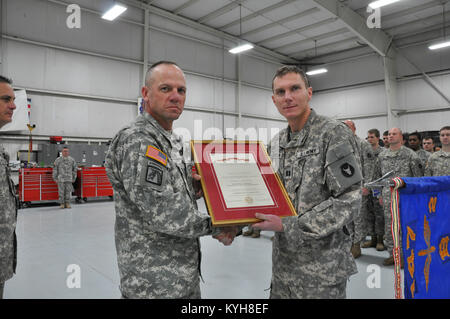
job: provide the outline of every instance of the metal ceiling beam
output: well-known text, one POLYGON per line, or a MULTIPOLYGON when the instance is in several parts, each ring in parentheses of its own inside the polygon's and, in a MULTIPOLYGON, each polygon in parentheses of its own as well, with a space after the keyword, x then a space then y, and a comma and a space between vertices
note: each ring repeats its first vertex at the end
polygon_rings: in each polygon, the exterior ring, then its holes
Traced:
MULTIPOLYGON (((431 16, 418 20, 414 20, 414 21, 398 25, 385 29, 386 32, 390 33, 394 33, 393 36, 395 36, 395 30, 397 29, 404 28, 408 28, 408 29, 414 26, 419 25, 420 31, 422 30, 422 26, 428 22, 432 22, 437 21, 438 23, 433 25, 436 26, 440 25, 442 30, 442 13, 439 14, 431 16)), ((446 17, 446 22, 450 21, 450 16, 449 18, 450 10, 449 10, 445 12, 446 17)), ((398 35, 402 33, 397 34, 398 35)))
POLYGON ((197 22, 202 23, 204 23, 211 20, 216 18, 234 9, 247 0, 236 0, 229 4, 216 10, 201 18, 197 20, 197 22))
POLYGON ((317 36, 310 38, 308 38, 301 40, 289 43, 285 45, 280 46, 276 48, 274 48, 274 50, 281 51, 285 50, 289 48, 293 48, 301 44, 311 42, 317 41, 332 37, 346 33, 350 32, 347 28, 343 28, 335 31, 330 32, 321 34, 317 36))
POLYGON ((338 45, 351 42, 355 42, 355 43, 360 39, 357 37, 353 37, 351 38, 334 42, 323 45, 316 48, 313 48, 298 52, 295 55, 291 55, 292 58, 300 59, 304 59, 306 55, 311 54, 315 54, 316 52, 317 51, 330 48, 332 49, 338 45))
POLYGON ((366 20, 357 13, 344 4, 336 0, 310 0, 324 10, 339 18, 351 31, 371 47, 379 54, 384 57, 387 53, 393 39, 381 29, 371 29, 367 27, 366 20))
POLYGON ((383 21, 390 20, 398 18, 408 16, 406 15, 411 15, 430 8, 440 6, 442 5, 437 1, 433 0, 433 1, 404 10, 399 11, 385 16, 383 14, 382 18, 382 23, 384 22, 383 21))
POLYGON ((262 45, 274 40, 278 40, 295 34, 299 34, 303 36, 305 36, 300 33, 302 32, 316 28, 324 25, 327 24, 335 22, 339 19, 336 18, 330 18, 328 19, 304 26, 297 28, 287 32, 270 37, 258 42, 257 41, 257 45, 262 45))
POLYGON ((271 28, 275 26, 281 26, 286 28, 283 24, 283 23, 287 23, 291 21, 296 20, 308 15, 319 12, 321 10, 319 9, 314 7, 303 12, 297 13, 295 14, 274 22, 258 28, 248 31, 242 34, 242 37, 247 37, 250 35, 257 33, 262 32, 271 28))
POLYGON ((173 13, 177 15, 185 9, 199 1, 200 0, 190 0, 180 6, 174 9, 173 13))
POLYGON ((247 21, 262 15, 275 9, 277 9, 281 7, 296 1, 298 0, 284 0, 268 7, 262 9, 253 13, 242 18, 242 20, 238 19, 235 20, 227 24, 220 27, 218 28, 221 29, 226 29, 233 26, 238 24, 242 21, 243 22, 247 21))
MULTIPOLYGON (((242 41, 241 39, 235 36, 225 32, 221 31, 200 23, 196 21, 174 14, 166 10, 161 9, 154 6, 148 5, 136 0, 120 0, 124 3, 141 9, 148 9, 152 13, 176 22, 206 33, 211 34, 217 37, 234 43, 238 43, 242 41)), ((276 59, 282 63, 298 63, 298 61, 285 55, 276 52, 266 48, 260 47, 262 46, 255 45, 252 51, 269 56, 276 59)), ((249 53, 252 55, 255 53, 249 53)))

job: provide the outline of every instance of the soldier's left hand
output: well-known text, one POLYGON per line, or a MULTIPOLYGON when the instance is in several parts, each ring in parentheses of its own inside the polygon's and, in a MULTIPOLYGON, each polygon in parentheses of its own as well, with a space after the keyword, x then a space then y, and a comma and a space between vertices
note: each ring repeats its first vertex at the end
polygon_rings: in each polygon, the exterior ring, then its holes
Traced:
POLYGON ((201 186, 201 181, 200 183, 201 177, 198 173, 192 172, 193 184, 195 195, 197 199, 203 197, 203 192, 201 186))
POLYGON ((276 215, 274 215, 257 213, 256 212, 255 217, 262 220, 262 222, 260 222, 253 224, 252 225, 253 228, 263 230, 269 230, 279 232, 283 231, 283 225, 280 217, 276 215))

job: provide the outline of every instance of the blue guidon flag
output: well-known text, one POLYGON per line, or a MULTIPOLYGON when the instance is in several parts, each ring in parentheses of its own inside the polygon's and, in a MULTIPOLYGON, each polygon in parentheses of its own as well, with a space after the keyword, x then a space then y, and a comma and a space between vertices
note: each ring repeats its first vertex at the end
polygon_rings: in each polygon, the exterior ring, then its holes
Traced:
POLYGON ((155 160, 159 162, 165 166, 167 165, 167 156, 165 153, 158 149, 153 146, 149 145, 147 148, 146 155, 145 153, 146 156, 155 160))
POLYGON ((406 299, 450 298, 450 254, 449 249, 450 227, 450 176, 437 176, 439 177, 402 178, 407 187, 399 189, 399 206, 402 237, 402 249, 404 261, 404 294, 406 299))

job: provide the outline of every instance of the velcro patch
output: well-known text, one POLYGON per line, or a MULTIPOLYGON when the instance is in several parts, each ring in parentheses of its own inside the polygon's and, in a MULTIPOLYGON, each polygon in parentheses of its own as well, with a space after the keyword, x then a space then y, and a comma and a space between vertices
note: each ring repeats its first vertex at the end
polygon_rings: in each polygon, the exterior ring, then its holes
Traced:
POLYGON ((157 161, 165 166, 167 166, 167 156, 165 153, 158 149, 153 146, 149 145, 147 148, 146 154, 144 154, 148 157, 153 159, 157 161))
POLYGON ((155 185, 160 186, 162 185, 163 177, 163 170, 155 166, 151 165, 147 166, 146 181, 155 185))

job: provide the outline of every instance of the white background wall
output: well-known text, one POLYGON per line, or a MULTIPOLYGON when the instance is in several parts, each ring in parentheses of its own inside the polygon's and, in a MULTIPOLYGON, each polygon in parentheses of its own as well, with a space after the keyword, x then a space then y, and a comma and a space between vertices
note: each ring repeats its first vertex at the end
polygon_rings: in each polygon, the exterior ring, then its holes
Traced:
MULTIPOLYGON (((86 1, 69 1, 81 5, 81 29, 69 29, 66 25, 66 5, 61 1, 35 0, 1 0, 2 4, 1 22, 2 37, 0 73, 14 79, 14 86, 27 89, 32 101, 31 124, 37 124, 33 134, 40 136, 60 135, 80 139, 111 138, 118 129, 134 119, 143 75, 144 17, 143 10, 129 7, 122 19, 112 22, 103 21, 98 14, 110 6, 110 0, 86 1)), ((231 44, 217 37, 150 13, 149 47, 149 64, 162 59, 176 61, 186 73, 188 89, 185 111, 174 127, 187 130, 192 138, 205 138, 218 131, 223 133, 239 124, 243 130, 252 129, 262 133, 256 137, 267 143, 274 128, 282 128, 286 125, 271 102, 271 78, 280 64, 267 58, 261 59, 251 55, 242 55, 240 59, 241 95, 238 100, 238 59, 222 48, 231 44)), ((383 59, 373 54, 356 59, 328 64, 329 73, 310 79, 315 93, 311 104, 319 113, 340 119, 355 118, 358 135, 365 137, 368 129, 376 127, 383 132, 387 127, 383 59)), ((420 78, 398 80, 398 109, 419 110, 448 107, 448 103, 420 78)), ((426 72, 450 69, 450 50, 431 52, 424 45, 406 48, 404 52, 426 72)), ((399 117, 401 128, 406 131, 435 130, 449 124, 450 112, 440 112, 406 114, 399 117)), ((450 72, 430 76, 444 92, 450 96, 450 72)), ((419 73, 401 57, 397 61, 398 78, 419 73)), ((11 154, 27 143, 8 143, 11 154)))

